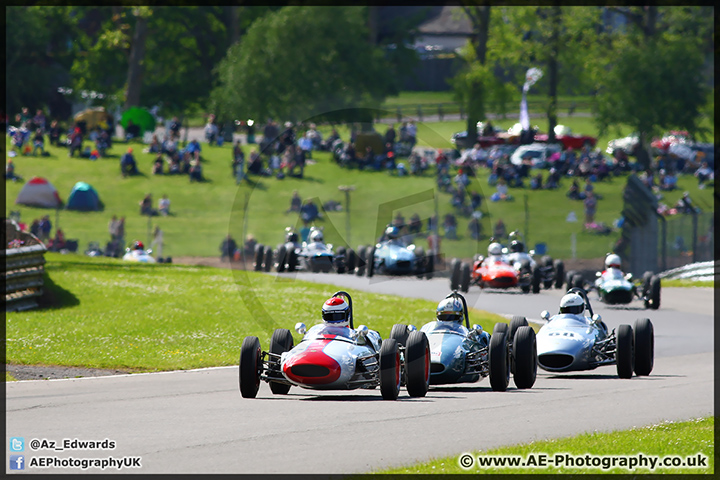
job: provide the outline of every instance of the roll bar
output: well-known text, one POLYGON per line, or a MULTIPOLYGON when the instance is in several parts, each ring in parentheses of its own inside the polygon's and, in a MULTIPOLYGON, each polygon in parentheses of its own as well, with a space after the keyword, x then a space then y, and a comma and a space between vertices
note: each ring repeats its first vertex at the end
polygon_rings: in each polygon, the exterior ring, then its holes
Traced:
POLYGON ((349 326, 354 329, 353 318, 353 312, 352 301, 351 297, 347 292, 343 291, 339 291, 334 294, 333 294, 331 298, 333 298, 343 296, 347 299, 349 306, 350 313, 349 316, 349 326))
POLYGON ((467 327, 469 331, 470 329, 469 318, 467 304, 465 298, 456 290, 452 290, 454 291, 449 294, 444 298, 459 298, 461 301, 463 305, 465 322, 467 327))

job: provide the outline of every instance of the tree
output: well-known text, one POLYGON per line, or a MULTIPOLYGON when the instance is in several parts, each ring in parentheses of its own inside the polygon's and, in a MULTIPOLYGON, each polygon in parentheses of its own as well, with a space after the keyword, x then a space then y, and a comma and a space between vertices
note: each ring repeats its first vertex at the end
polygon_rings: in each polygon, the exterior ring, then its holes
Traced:
POLYGON ((387 76, 389 68, 380 49, 369 44, 364 7, 301 7, 289 6, 267 15, 253 23, 240 43, 232 46, 217 68, 219 83, 212 96, 214 105, 219 114, 233 118, 260 118, 273 117, 294 121, 354 108, 378 105, 387 94, 392 93, 392 82, 387 76))

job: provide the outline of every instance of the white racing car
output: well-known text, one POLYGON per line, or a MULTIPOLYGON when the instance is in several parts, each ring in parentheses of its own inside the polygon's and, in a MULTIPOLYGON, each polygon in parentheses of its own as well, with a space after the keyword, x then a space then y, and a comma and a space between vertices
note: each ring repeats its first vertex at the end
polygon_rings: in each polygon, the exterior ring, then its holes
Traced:
POLYGON ((122 260, 144 263, 156 263, 155 258, 151 256, 152 250, 150 249, 145 250, 142 242, 136 241, 131 248, 127 248, 122 260))

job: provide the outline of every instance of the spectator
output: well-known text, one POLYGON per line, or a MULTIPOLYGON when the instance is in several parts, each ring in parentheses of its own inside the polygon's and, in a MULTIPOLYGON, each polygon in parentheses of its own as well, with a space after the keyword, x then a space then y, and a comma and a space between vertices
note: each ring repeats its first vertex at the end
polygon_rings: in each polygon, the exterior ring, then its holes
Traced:
POLYGON ((395 144, 396 136, 396 132, 393 124, 390 124, 387 129, 384 136, 384 142, 385 144, 389 143, 393 145, 395 144))
POLYGON ((152 194, 148 193, 143 199, 140 203, 140 215, 154 216, 158 213, 152 208, 152 194))
POLYGON ((164 165, 165 161, 163 156, 162 153, 158 153, 153 163, 152 172, 153 175, 163 175, 164 173, 164 165))
POLYGON ((31 224, 30 229, 30 233, 35 236, 39 238, 41 234, 40 231, 40 222, 38 219, 34 219, 31 224))
POLYGON ((110 148, 111 142, 109 134, 106 130, 100 130, 96 140, 95 144, 100 156, 105 157, 107 149, 110 148))
POLYGON ((163 143, 161 149, 162 153, 169 155, 174 155, 177 151, 177 142, 174 135, 164 137, 163 143))
POLYGON ((124 178, 130 175, 135 175, 139 173, 137 169, 137 164, 135 159, 133 155, 133 148, 128 148, 127 152, 122 156, 121 161, 121 172, 124 178))
POLYGON ((58 252, 66 247, 66 241, 62 229, 57 229, 55 237, 49 240, 48 246, 48 250, 58 252))
POLYGON ((417 128, 413 121, 409 121, 407 125, 407 129, 406 131, 409 143, 413 146, 417 143, 417 128))
POLYGON ((481 224, 479 220, 480 216, 477 214, 480 212, 474 212, 470 221, 468 224, 468 233, 471 238, 475 240, 480 240, 482 233, 482 228, 481 224))
POLYGON ((508 187, 504 179, 500 178, 497 183, 496 192, 491 195, 490 200, 494 202, 502 200, 507 201, 514 199, 508 192, 508 187))
POLYGON ((495 131, 493 126, 490 120, 487 120, 482 130, 482 136, 489 137, 495 136, 495 131))
POLYGON ((544 186, 545 189, 555 189, 559 188, 560 172, 554 167, 550 168, 550 173, 546 182, 544 186))
POLYGON ((304 222, 309 223, 317 219, 321 219, 322 218, 319 211, 317 206, 314 203, 312 199, 306 202, 301 208, 301 217, 304 222))
POLYGON ((392 225, 397 227, 400 228, 404 226, 406 222, 404 217, 400 211, 398 211, 392 222, 392 225))
POLYGON ((250 159, 248 168, 248 172, 256 175, 260 175, 263 169, 262 160, 259 153, 256 148, 251 150, 250 159))
POLYGON ((493 233, 493 235, 496 240, 500 240, 505 239, 507 235, 506 228, 506 227, 502 219, 498 219, 498 220, 494 226, 493 233))
POLYGON ((15 182, 23 179, 19 176, 15 173, 15 165, 12 159, 8 159, 6 166, 6 180, 11 180, 15 182))
POLYGON ((321 142, 320 146, 320 150, 331 151, 335 142, 340 140, 340 137, 336 129, 337 128, 333 128, 329 137, 325 140, 321 142))
POLYGON ((416 213, 415 213, 411 216, 410 221, 409 227, 408 229, 410 234, 418 234, 421 232, 422 228, 422 222, 418 214, 416 213))
POLYGON ((453 195, 451 201, 452 206, 458 208, 462 208, 465 204, 466 194, 465 190, 462 186, 458 185, 453 191, 453 195))
POLYGON ((481 205, 482 200, 482 196, 475 190, 471 193, 470 197, 471 205, 471 209, 474 211, 478 210, 478 209, 481 205))
POLYGON ((46 131, 47 127, 46 122, 46 118, 44 114, 42 109, 37 109, 36 114, 33 118, 32 122, 35 128, 40 130, 42 134, 46 131))
POLYGON ((60 146, 59 141, 61 133, 61 129, 57 121, 58 120, 53 120, 50 125, 49 136, 50 144, 54 146, 60 146))
POLYGON ((531 179, 530 186, 531 189, 534 190, 542 189, 543 188, 543 184, 542 173, 541 174, 540 172, 531 179))
POLYGON ((296 212, 300 213, 302 204, 302 201, 297 190, 294 190, 291 199, 290 204, 290 208, 284 213, 296 212))
POLYGON ((299 178, 303 178, 306 161, 305 151, 296 147, 295 152, 295 157, 294 162, 288 173, 290 175, 299 178), (295 168, 299 168, 299 173, 295 173, 295 168))
POLYGON ((169 215, 170 201, 168 198, 167 194, 164 194, 161 198, 158 203, 158 209, 160 214, 164 216, 165 216, 169 215))
POLYGON ((374 165, 374 160, 375 156, 371 146, 369 144, 366 148, 365 154, 359 162, 359 169, 362 170, 373 165, 374 165))
POLYGON ((597 205, 597 201, 592 191, 589 191, 586 196, 584 200, 585 217, 585 221, 586 225, 594 223, 594 219, 596 211, 597 205))
POLYGON ((44 242, 48 241, 50 237, 50 233, 52 229, 52 223, 50 220, 49 215, 46 215, 41 218, 39 225, 39 230, 40 234, 39 239, 44 242))
POLYGON ((125 136, 126 142, 140 137, 141 131, 140 127, 133 122, 132 120, 128 120, 128 125, 125 131, 125 136))
POLYGON ((298 141, 298 148, 302 151, 306 158, 312 158, 313 143, 307 131, 298 141))
POLYGON ((175 154, 169 157, 168 161, 169 165, 168 170, 168 174, 174 175, 175 174, 180 174, 181 172, 181 167, 179 161, 179 157, 177 152, 175 152, 175 154))
POLYGON ((117 237, 119 248, 123 248, 125 243, 124 241, 125 229, 125 218, 123 215, 118 222, 117 231, 117 237))
POLYGON ((180 169, 182 174, 189 174, 191 167, 192 156, 190 152, 186 150, 183 150, 181 159, 180 160, 180 169))
POLYGON ((234 145, 233 152, 233 159, 232 164, 233 174, 236 179, 236 186, 240 183, 244 177, 244 173, 245 155, 238 139, 234 145))
POLYGON ((190 162, 190 167, 189 171, 190 181, 194 181, 201 182, 203 181, 202 169, 202 165, 199 159, 194 158, 190 162))
POLYGON ((197 139, 192 139, 189 143, 186 148, 185 151, 189 152, 193 158, 194 159, 198 160, 202 160, 200 155, 201 151, 201 147, 197 139))
POLYGON ((227 234, 226 238, 223 241, 220 247, 221 255, 221 261, 223 261, 227 258, 228 260, 232 260, 237 249, 237 245, 235 241, 232 237, 231 234, 227 234))
POLYGON ((116 215, 113 215, 108 225, 108 232, 112 241, 119 239, 119 229, 120 225, 116 215))
POLYGON ((579 185, 576 179, 573 179, 572 185, 570 187, 567 193, 566 194, 570 199, 577 200, 581 200, 585 198, 585 194, 582 192, 580 192, 579 185))
POLYGON ((70 144, 69 147, 69 151, 68 156, 73 158, 75 151, 82 151, 83 135, 81 129, 76 125, 73 130, 69 137, 70 144))
POLYGON ((467 174, 465 172, 463 168, 458 169, 458 174, 454 177, 454 181, 456 185, 460 188, 464 189, 469 185, 470 181, 467 174))
POLYGON ((162 149, 162 145, 161 145, 157 136, 157 135, 153 134, 151 142, 148 149, 148 153, 160 153, 162 149))
POLYGON ((428 218, 427 226, 427 230, 430 231, 434 231, 438 225, 437 217, 438 216, 434 215, 428 218))
POLYGON ((714 172, 712 168, 710 168, 707 161, 703 161, 700 167, 695 171, 694 175, 698 180, 698 188, 705 189, 706 183, 710 183, 714 182, 714 172))
POLYGON ((248 258, 252 259, 255 249, 257 245, 257 241, 252 234, 248 234, 245 239, 243 250, 243 258, 248 258))
POLYGON ((44 155, 44 140, 43 131, 41 128, 37 128, 33 137, 33 148, 32 155, 37 157, 37 151, 40 150, 41 155, 44 155))
POLYGON ((445 232, 445 238, 450 239, 457 239, 457 221, 454 215, 450 213, 447 213, 444 218, 443 228, 445 232))
POLYGON ((162 258, 162 252, 164 243, 163 240, 163 231, 156 225, 153 232, 153 239, 151 243, 151 248, 155 247, 155 252, 158 258, 162 258))
POLYGON ((170 133, 170 137, 180 138, 179 137, 181 125, 181 124, 177 116, 174 116, 171 121, 168 129, 170 133))
POLYGON ((209 145, 213 145, 217 140, 218 135, 219 131, 217 126, 215 123, 215 115, 211 113, 208 117, 208 121, 204 128, 204 132, 205 138, 209 145))
MULTIPOLYGON (((311 141, 311 150, 320 149, 322 144, 322 135, 316 128, 316 123, 311 123, 309 128, 306 133, 307 138, 311 141)), ((307 158, 311 158, 309 155, 307 158)))

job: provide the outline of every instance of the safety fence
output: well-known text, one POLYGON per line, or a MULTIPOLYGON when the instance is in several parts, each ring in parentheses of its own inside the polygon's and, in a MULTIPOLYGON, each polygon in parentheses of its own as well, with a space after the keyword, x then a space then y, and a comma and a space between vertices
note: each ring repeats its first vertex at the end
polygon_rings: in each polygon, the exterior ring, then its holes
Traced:
POLYGON ((6 293, 5 295, 6 311, 20 311, 34 308, 38 306, 37 300, 43 293, 45 254, 47 250, 44 244, 33 235, 21 231, 16 222, 12 220, 6 220, 3 234, 5 247, 2 252, 5 266, 4 273, 6 293))
POLYGON ((667 269, 673 269, 684 265, 710 261, 714 259, 714 212, 695 212, 687 214, 680 214, 666 220, 666 235, 660 237, 660 252, 665 251, 663 266, 667 269))
POLYGON ((705 262, 700 262, 686 265, 663 272, 658 275, 661 278, 671 280, 681 279, 688 280, 713 280, 715 276, 717 276, 720 271, 720 261, 709 261, 705 262))

